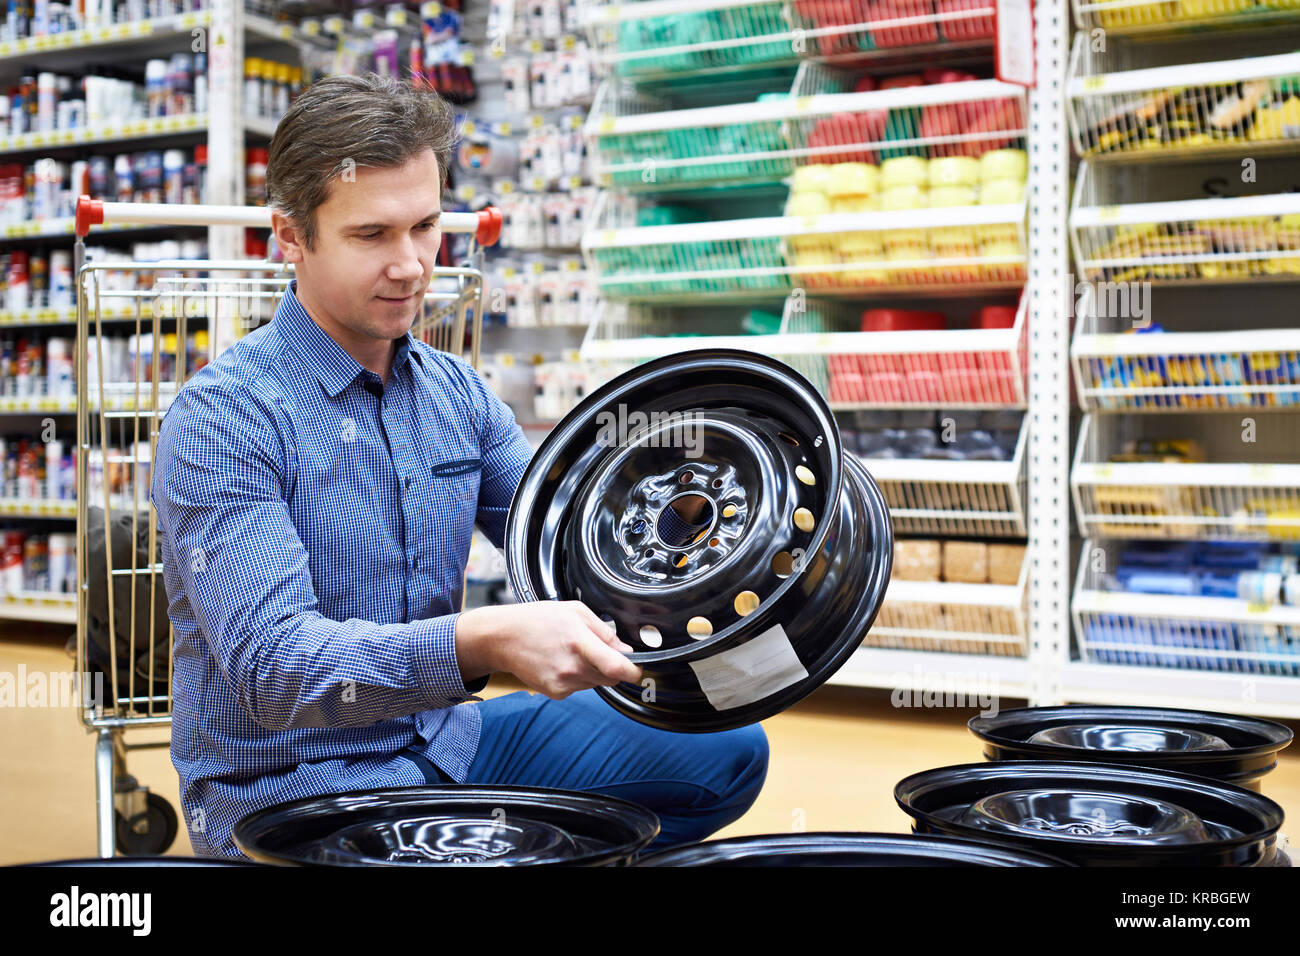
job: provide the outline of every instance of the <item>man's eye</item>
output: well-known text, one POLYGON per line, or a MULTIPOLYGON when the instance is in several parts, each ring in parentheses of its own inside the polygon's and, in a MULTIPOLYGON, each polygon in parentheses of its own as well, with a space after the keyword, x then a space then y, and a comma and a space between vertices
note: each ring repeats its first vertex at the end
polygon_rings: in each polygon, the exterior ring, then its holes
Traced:
POLYGON ((361 234, 360 238, 367 240, 376 239, 380 237, 383 234, 379 232, 375 232, 373 233, 365 234, 361 234))
POLYGON ((433 230, 437 227, 437 223, 433 222, 426 222, 421 224, 418 228, 426 232, 433 230))

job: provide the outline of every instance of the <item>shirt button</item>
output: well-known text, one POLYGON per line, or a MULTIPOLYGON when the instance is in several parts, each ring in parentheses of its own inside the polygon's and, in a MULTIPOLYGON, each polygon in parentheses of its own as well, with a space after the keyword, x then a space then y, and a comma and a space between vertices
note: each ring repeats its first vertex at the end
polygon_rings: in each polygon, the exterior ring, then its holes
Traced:
POLYGON ((418 570, 420 565, 420 560, 419 556, 414 556, 412 563, 414 569, 418 570))
POLYGON ((408 476, 405 479, 405 487, 409 489, 412 484, 412 477, 408 476))

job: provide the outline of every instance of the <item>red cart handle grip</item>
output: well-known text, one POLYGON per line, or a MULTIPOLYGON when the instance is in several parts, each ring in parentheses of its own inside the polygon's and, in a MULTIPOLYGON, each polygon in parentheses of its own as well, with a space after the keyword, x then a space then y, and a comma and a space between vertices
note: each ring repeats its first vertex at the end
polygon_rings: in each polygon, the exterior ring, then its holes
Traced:
POLYGON ((479 224, 476 233, 476 240, 482 246, 488 246, 493 245, 498 241, 503 224, 503 214, 499 207, 490 206, 478 211, 479 224))
POLYGON ((75 232, 77 236, 83 238, 87 236, 91 225, 103 223, 104 219, 103 201, 93 199, 88 195, 80 195, 77 200, 75 215, 75 232))

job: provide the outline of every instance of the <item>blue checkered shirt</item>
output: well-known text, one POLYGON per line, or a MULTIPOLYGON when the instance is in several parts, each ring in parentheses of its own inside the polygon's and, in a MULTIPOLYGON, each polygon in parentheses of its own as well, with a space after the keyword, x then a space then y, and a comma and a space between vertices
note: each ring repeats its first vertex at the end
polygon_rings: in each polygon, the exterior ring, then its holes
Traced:
POLYGON ((296 279, 282 298, 272 322, 248 335, 193 377, 181 390, 161 423, 151 494, 160 521, 165 585, 175 632, 171 756, 180 777, 183 809, 195 853, 238 857, 231 830, 242 817, 269 804, 318 794, 425 782, 418 767, 397 753, 412 745, 454 780, 463 782, 477 749, 482 720, 475 703, 486 677, 465 686, 456 661, 454 633, 473 525, 501 547, 508 510, 531 450, 509 409, 467 363, 407 335, 400 339, 386 388, 343 349, 311 319, 296 297, 296 279))

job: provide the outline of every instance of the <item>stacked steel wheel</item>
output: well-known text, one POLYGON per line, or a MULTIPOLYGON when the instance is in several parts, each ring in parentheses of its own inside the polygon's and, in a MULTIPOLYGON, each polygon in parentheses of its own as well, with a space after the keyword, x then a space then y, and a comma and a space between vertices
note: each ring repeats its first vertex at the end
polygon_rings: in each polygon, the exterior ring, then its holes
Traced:
POLYGON ((1284 820, 1281 806, 1258 793, 1260 778, 1275 766, 1278 752, 1292 741, 1290 729, 1273 721, 1175 709, 1072 706, 1018 709, 970 720, 970 728, 984 743, 988 763, 945 767, 908 776, 895 787, 896 802, 913 818, 915 832, 990 840, 1006 846, 1046 852, 1083 866, 1290 866, 1288 856, 1278 849, 1278 833, 1284 820))

